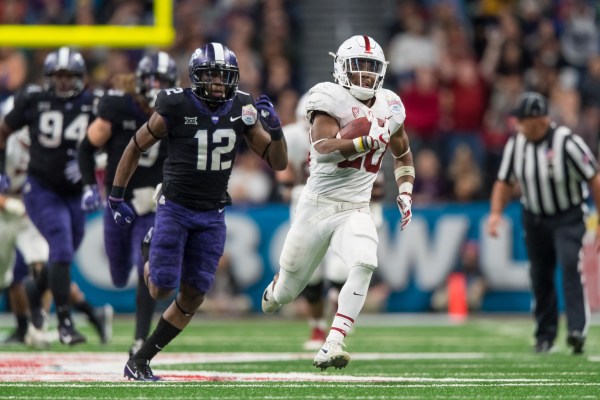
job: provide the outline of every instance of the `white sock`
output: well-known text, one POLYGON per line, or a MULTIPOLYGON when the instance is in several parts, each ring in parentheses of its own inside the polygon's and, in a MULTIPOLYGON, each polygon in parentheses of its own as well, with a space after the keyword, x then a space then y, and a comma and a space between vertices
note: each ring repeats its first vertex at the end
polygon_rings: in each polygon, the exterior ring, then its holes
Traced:
POLYGON ((364 304, 372 275, 373 269, 369 267, 359 265, 351 268, 347 279, 339 294, 338 301, 338 309, 333 322, 330 335, 339 338, 341 334, 343 339, 350 331, 364 304))

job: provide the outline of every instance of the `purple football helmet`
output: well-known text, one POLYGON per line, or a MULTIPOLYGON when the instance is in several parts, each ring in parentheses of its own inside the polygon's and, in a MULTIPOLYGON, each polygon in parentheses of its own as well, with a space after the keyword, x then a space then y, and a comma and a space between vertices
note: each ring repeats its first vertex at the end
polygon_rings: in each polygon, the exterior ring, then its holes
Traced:
POLYGON ((193 91, 199 98, 211 103, 220 103, 229 101, 233 99, 237 93, 239 78, 239 70, 236 56, 232 51, 225 46, 219 43, 213 42, 195 50, 189 62, 189 75, 193 91))
POLYGON ((84 78, 86 71, 85 61, 80 53, 67 47, 61 47, 56 51, 49 53, 44 62, 43 71, 46 78, 45 89, 51 92, 58 97, 65 98, 76 96, 82 91, 85 85, 84 78))
POLYGON ((153 108, 158 92, 162 89, 177 86, 178 82, 178 73, 176 64, 173 58, 163 51, 157 53, 146 55, 139 61, 136 70, 136 89, 138 93, 144 96, 147 100, 149 105, 153 108))

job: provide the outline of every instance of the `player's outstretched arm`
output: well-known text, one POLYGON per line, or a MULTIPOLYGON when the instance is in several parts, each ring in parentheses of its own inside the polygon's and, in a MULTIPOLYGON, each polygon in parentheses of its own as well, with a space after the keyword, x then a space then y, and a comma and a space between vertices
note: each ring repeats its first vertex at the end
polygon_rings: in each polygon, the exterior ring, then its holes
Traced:
POLYGON ((271 166, 275 170, 280 171, 285 169, 288 163, 287 152, 287 144, 281 127, 281 123, 273 104, 267 96, 263 95, 256 100, 255 106, 259 117, 265 124, 266 131, 258 121, 249 131, 249 134, 246 139, 251 149, 271 166))
POLYGON ((96 181, 95 171, 96 167, 95 156, 96 152, 105 145, 112 135, 112 127, 109 121, 98 116, 88 128, 86 135, 80 144, 78 151, 78 162, 82 177, 83 189, 83 195, 81 203, 83 211, 94 211, 100 207, 101 203, 101 196, 96 181))

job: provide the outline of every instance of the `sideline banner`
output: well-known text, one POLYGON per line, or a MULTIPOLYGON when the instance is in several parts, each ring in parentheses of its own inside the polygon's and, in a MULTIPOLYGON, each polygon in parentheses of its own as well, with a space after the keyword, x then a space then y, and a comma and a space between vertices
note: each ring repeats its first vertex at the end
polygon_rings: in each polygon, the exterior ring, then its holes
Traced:
MULTIPOLYGON (((506 209, 506 219, 499 238, 490 238, 484 231, 490 206, 486 202, 461 205, 439 205, 414 209, 413 221, 405 231, 400 232, 397 209, 391 206, 384 209, 384 227, 380 230, 379 263, 378 274, 382 281, 388 283, 391 293, 385 309, 390 312, 417 312, 428 311, 432 291, 444 284, 449 273, 456 270, 462 245, 468 240, 478 242, 480 269, 488 284, 488 289, 482 305, 482 311, 526 312, 530 309, 531 297, 529 291, 528 263, 523 242, 519 204, 513 203, 506 209)), ((252 300, 254 310, 259 311, 262 291, 278 268, 279 254, 289 226, 289 207, 282 205, 269 205, 258 207, 234 207, 226 209, 228 230, 226 251, 230 259, 232 273, 238 285, 252 300)), ((135 277, 133 273, 127 288, 115 290, 110 280, 108 265, 103 246, 102 215, 97 213, 89 216, 84 241, 78 253, 72 275, 86 295, 94 304, 111 303, 117 312, 133 312, 135 304, 135 277)))

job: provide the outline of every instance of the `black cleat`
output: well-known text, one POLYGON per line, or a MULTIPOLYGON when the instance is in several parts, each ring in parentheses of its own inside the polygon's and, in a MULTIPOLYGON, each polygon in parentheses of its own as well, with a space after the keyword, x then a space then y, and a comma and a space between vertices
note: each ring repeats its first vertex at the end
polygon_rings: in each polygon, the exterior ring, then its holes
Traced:
POLYGON ((549 353, 553 347, 553 343, 547 340, 541 340, 543 341, 538 341, 534 347, 534 352, 537 353, 549 353))
POLYGON ((72 326, 59 326, 59 338, 61 343, 72 346, 78 344, 87 342, 85 336, 83 335, 72 326))
POLYGON ((151 227, 145 236, 141 244, 141 251, 144 263, 148 262, 149 258, 149 254, 150 248, 153 232, 153 227, 151 227))
POLYGON ((135 360, 134 358, 130 358, 127 362, 124 368, 124 377, 128 378, 128 381, 132 379, 138 381, 149 381, 153 382, 163 379, 160 377, 154 375, 152 370, 149 364, 150 360, 135 360))
POLYGON ((585 337, 582 336, 581 332, 577 331, 572 331, 567 338, 567 345, 572 348, 572 354, 582 354, 583 352, 583 347, 585 343, 585 337))
POLYGON ((25 340, 25 334, 21 334, 18 330, 15 330, 9 335, 4 339, 1 342, 2 345, 24 344, 25 340))

